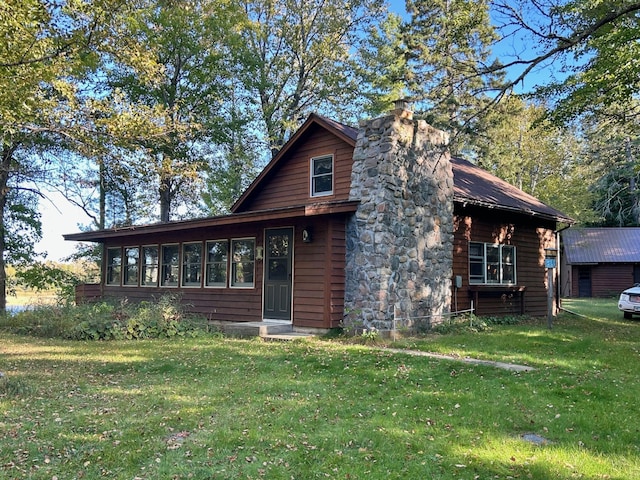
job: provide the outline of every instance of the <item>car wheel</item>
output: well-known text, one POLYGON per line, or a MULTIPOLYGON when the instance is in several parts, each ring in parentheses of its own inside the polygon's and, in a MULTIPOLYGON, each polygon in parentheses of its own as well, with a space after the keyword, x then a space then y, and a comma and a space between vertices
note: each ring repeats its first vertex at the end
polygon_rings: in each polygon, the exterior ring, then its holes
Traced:
POLYGON ((628 312, 623 312, 624 318, 625 319, 629 320, 632 319, 632 313, 628 312))

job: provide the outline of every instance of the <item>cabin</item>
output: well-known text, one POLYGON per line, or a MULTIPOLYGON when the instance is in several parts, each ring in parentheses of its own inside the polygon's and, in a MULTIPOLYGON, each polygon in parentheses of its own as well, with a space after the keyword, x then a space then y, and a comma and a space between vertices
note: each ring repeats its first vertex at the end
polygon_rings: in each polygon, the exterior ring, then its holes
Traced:
POLYGON ((562 297, 606 297, 617 296, 624 290, 640 282, 640 228, 634 227, 604 228, 572 228, 565 230, 561 233, 563 256, 563 263, 561 273, 562 297))
POLYGON ((555 248, 558 224, 572 223, 572 219, 469 162, 449 156, 447 134, 414 117, 403 105, 386 116, 361 122, 358 129, 312 113, 240 197, 228 215, 64 235, 65 240, 102 243, 103 250, 101 284, 78 286, 77 301, 125 297, 132 301, 149 300, 170 292, 177 293, 188 310, 205 316, 212 322, 280 322, 300 331, 323 331, 342 326, 386 330, 439 323, 453 312, 473 310, 480 315, 547 315, 547 272, 544 259, 545 248, 555 248))

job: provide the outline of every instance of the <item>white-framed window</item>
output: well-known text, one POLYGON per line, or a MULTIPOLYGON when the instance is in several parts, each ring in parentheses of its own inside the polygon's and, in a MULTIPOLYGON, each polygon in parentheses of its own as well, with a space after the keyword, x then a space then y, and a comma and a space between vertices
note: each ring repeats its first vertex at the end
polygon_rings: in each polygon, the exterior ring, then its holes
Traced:
POLYGON ((209 287, 226 287, 227 283, 228 256, 229 246, 229 240, 216 240, 214 241, 207 241, 206 246, 207 253, 206 262, 206 276, 205 285, 209 287))
POLYGON ((492 284, 511 285, 516 284, 516 247, 512 245, 507 245, 493 244, 478 242, 469 242, 469 280, 470 284, 492 284))
POLYGON ((159 250, 157 245, 142 246, 142 265, 141 286, 158 286, 159 255, 159 250))
POLYGON ((130 286, 138 286, 138 282, 140 258, 140 251, 139 247, 124 247, 125 262, 124 272, 123 285, 130 286))
POLYGON ((310 181, 310 189, 311 197, 333 195, 334 161, 333 155, 323 155, 325 156, 313 157, 310 161, 310 170, 311 174, 310 181))
POLYGON ((191 287, 197 287, 201 286, 202 270, 202 250, 203 246, 201 242, 196 243, 186 243, 182 245, 182 286, 191 287))
POLYGON ((230 283, 232 287, 242 287, 247 288, 254 287, 255 255, 254 257, 255 247, 255 238, 245 238, 241 239, 231 239, 231 279, 230 283))
POLYGON ((122 272, 122 249, 119 247, 111 247, 106 250, 107 257, 105 279, 105 283, 108 285, 120 285, 122 272))
POLYGON ((161 270, 162 274, 161 279, 161 286, 178 286, 178 282, 180 266, 179 259, 179 245, 176 244, 161 245, 161 270))

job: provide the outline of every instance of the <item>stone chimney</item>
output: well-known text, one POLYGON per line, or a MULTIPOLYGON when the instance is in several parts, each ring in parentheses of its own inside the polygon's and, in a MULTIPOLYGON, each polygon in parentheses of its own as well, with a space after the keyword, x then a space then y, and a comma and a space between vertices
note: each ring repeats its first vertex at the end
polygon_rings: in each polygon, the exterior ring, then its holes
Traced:
POLYGON ((350 198, 362 202, 347 226, 346 280, 344 325, 351 328, 375 328, 382 330, 405 327, 426 328, 441 321, 442 315, 450 311, 453 244, 453 177, 448 148, 448 135, 432 127, 422 120, 414 120, 406 100, 399 100, 390 115, 362 122, 353 158, 350 198))

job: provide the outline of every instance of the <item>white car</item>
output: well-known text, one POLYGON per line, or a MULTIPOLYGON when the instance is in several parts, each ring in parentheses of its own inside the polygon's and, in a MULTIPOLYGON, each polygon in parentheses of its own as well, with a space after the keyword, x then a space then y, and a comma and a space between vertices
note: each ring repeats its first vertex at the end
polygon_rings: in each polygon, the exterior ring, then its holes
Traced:
POLYGON ((622 292, 619 298, 618 304, 618 308, 622 311, 625 319, 632 319, 633 314, 640 315, 640 283, 637 283, 632 287, 622 292))

